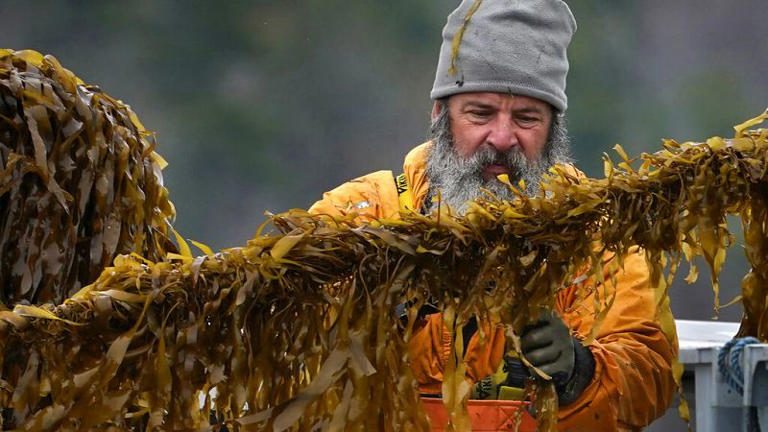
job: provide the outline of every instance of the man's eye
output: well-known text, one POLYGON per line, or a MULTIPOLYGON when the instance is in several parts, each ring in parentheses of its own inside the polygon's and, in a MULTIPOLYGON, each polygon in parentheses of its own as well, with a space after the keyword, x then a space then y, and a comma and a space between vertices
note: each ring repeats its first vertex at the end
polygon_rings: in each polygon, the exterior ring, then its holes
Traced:
POLYGON ((490 116, 490 114, 489 112, 481 111, 471 111, 470 114, 475 117, 482 118, 486 118, 490 116))
POLYGON ((518 123, 524 126, 532 126, 538 123, 539 122, 539 118, 535 117, 519 117, 518 119, 518 123))

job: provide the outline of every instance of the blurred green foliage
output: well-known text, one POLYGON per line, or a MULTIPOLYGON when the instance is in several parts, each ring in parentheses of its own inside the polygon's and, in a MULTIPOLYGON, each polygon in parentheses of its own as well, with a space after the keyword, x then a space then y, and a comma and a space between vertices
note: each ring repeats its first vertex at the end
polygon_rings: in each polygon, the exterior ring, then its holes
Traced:
MULTIPOLYGON (((64 66, 133 106, 148 128, 157 132, 160 152, 170 161, 165 178, 178 211, 177 228, 187 236, 219 248, 243 244, 263 220, 262 212, 309 206, 324 191, 348 179, 378 169, 399 170, 403 155, 426 137, 432 80, 445 17, 458 2, 427 0, 354 1, 326 0, 185 1, 147 0, 124 2, 89 0, 7 0, 0 4, 1 43, 12 49, 30 48, 57 56, 64 66)), ((590 175, 602 175, 601 155, 619 141, 632 154, 659 149, 660 138, 702 139, 712 135, 730 136, 731 126, 762 111, 768 104, 768 82, 761 73, 768 69, 768 56, 762 55, 768 30, 764 23, 765 0, 746 0, 736 3, 714 0, 648 1, 610 0, 570 0, 570 5, 580 25, 570 51, 569 122, 577 164, 590 175)), ((738 291, 738 281, 746 269, 741 251, 732 249, 723 279, 724 301, 738 291)), ((673 302, 678 317, 705 318, 711 317, 711 295, 673 302)), ((704 272, 695 288, 676 288, 673 293, 707 292, 708 278, 704 272)), ((725 311, 723 317, 738 319, 739 311, 725 311)))

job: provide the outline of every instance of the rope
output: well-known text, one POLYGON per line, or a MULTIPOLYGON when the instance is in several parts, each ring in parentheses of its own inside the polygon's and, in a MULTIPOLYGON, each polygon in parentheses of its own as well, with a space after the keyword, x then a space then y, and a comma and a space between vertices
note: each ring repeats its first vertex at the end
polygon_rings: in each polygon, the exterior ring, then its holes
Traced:
POLYGON ((760 343, 758 339, 754 337, 745 337, 743 338, 735 338, 729 341, 723 346, 718 355, 718 369, 725 382, 735 391, 740 395, 743 395, 744 379, 741 359, 744 348, 748 345, 760 343))

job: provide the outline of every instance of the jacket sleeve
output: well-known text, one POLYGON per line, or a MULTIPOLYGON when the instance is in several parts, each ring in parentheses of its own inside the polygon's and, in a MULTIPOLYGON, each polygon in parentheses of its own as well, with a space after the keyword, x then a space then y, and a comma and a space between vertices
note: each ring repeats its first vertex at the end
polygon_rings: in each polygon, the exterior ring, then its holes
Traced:
POLYGON ((594 326, 594 308, 596 292, 603 300, 615 294, 615 300, 597 329, 594 341, 589 346, 595 361, 595 371, 592 381, 575 403, 560 408, 559 429, 563 431, 598 431, 637 430, 647 425, 664 413, 671 402, 675 388, 672 370, 673 359, 677 357, 677 341, 672 319, 668 298, 650 285, 648 268, 642 253, 636 250, 624 258, 624 267, 615 271, 615 286, 608 273, 604 287, 587 281, 586 290, 567 289, 557 299, 559 311, 578 337, 587 337, 594 326))
POLYGON ((399 202, 392 171, 378 171, 373 173, 357 178, 341 185, 330 191, 324 193, 322 199, 314 203, 309 210, 310 213, 322 215, 337 216, 356 213, 358 221, 364 222, 379 218, 388 218, 397 217, 399 210, 399 202))

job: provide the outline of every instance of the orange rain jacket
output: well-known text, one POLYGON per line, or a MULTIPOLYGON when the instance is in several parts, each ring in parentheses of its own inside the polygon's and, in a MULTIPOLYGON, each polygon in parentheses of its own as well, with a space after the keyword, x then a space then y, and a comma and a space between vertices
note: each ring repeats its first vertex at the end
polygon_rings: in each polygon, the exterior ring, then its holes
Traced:
MULTIPOLYGON (((650 285, 648 268, 641 251, 637 251, 624 258, 624 268, 615 274, 616 286, 608 282, 600 294, 616 292, 616 298, 600 327, 593 343, 589 346, 596 364, 593 380, 574 403, 560 408, 558 427, 560 431, 599 431, 638 430, 660 416, 670 404, 675 388, 671 364, 677 355, 677 340, 668 298, 650 285)), ((398 218, 401 204, 392 171, 378 171, 351 181, 325 193, 310 209, 312 213, 337 215, 346 212, 356 212, 364 222, 365 218, 398 218)), ((423 393, 440 393, 444 367, 450 350, 451 334, 443 324, 440 313, 426 316, 425 324, 414 332, 409 344, 411 367, 423 393)), ((477 334, 470 340, 464 360, 470 377, 477 381, 495 372, 505 352, 503 327, 481 322, 487 336, 483 342, 477 334)), ((578 338, 588 335, 593 326, 594 300, 591 295, 578 299, 575 285, 560 292, 556 300, 557 310, 578 338)), ((427 194, 426 159, 431 143, 425 143, 412 150, 405 158, 404 172, 416 210, 427 194)), ((591 278, 576 283, 596 285, 591 278)), ((610 282, 609 274, 603 279, 610 282)))

